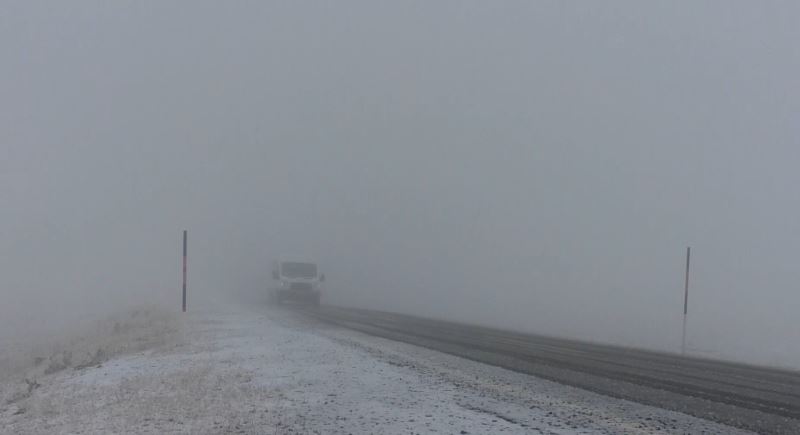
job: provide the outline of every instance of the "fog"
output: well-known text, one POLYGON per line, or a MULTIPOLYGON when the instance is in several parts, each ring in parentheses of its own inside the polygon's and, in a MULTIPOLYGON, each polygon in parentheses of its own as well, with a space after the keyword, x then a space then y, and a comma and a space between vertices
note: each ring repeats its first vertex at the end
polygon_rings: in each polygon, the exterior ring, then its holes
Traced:
POLYGON ((180 231, 189 230, 189 309, 255 298, 270 285, 269 262, 281 253, 296 253, 315 257, 328 278, 323 303, 380 309, 673 352, 680 348, 686 246, 692 246, 688 348, 697 355, 800 368, 799 346, 800 144, 800 7, 794 2, 377 2, 96 2, 3 2, 0 15, 0 336, 23 338, 41 336, 127 306, 155 303, 179 309, 180 231))

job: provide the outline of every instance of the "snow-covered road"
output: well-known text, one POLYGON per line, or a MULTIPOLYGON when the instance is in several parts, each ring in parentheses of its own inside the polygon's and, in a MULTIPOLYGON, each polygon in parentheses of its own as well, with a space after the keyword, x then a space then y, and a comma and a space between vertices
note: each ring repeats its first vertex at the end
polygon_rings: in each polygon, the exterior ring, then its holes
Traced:
POLYGON ((611 398, 415 346, 377 338, 304 318, 289 310, 253 306, 191 313, 184 319, 179 333, 146 350, 119 354, 101 363, 68 368, 22 382, 21 378, 5 381, 0 399, 0 431, 7 433, 319 433, 455 434, 518 433, 574 434, 579 433, 746 433, 739 430, 682 414, 611 398))

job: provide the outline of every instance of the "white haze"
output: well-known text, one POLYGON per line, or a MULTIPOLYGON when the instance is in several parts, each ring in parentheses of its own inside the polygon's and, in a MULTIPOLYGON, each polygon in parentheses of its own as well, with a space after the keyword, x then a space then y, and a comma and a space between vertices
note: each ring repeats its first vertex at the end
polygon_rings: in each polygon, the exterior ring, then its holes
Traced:
POLYGON ((368 2, 19 2, 0 5, 0 334, 27 339, 134 304, 179 305, 179 231, 190 233, 190 307, 256 296, 269 285, 268 263, 280 252, 317 257, 329 279, 325 301, 670 351, 680 348, 685 246, 693 247, 688 343, 696 354, 800 368, 800 290, 800 170, 800 9, 796 2, 368 2))

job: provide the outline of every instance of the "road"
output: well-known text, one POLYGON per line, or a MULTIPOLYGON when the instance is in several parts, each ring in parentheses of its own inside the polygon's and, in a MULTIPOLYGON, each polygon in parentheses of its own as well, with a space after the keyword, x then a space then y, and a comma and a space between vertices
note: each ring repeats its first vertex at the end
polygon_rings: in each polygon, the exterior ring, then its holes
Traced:
POLYGON ((800 372, 760 367, 717 361, 547 337, 384 312, 324 306, 312 309, 301 309, 304 314, 320 321, 331 323, 369 334, 425 347, 606 395, 680 412, 729 425, 762 433, 777 434, 800 434, 800 372))
MULTIPOLYGON (((57 352, 34 363, 26 371, 0 380, 0 434, 82 433, 137 434, 414 434, 507 434, 602 435, 631 434, 643 435, 694 434, 748 435, 750 431, 672 411, 603 395, 419 346, 378 337, 312 318, 297 310, 253 304, 224 307, 215 306, 182 314, 174 310, 122 313, 98 324, 85 334, 61 340, 57 352)), ((316 314, 333 313, 329 308, 316 314)))

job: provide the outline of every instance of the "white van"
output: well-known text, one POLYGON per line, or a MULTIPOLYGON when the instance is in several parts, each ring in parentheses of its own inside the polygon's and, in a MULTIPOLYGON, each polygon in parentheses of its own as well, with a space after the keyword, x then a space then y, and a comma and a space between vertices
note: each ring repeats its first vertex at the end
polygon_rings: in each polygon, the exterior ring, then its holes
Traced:
POLYGON ((319 305, 321 296, 321 285, 325 280, 324 274, 320 273, 317 263, 307 258, 298 256, 282 256, 277 260, 273 262, 272 275, 275 284, 270 291, 270 301, 281 304, 287 301, 319 305))

